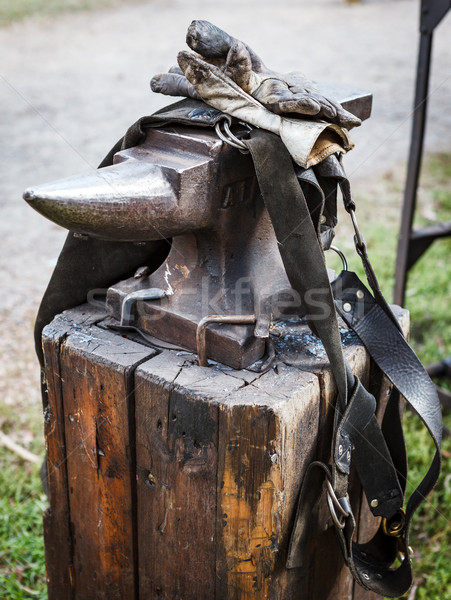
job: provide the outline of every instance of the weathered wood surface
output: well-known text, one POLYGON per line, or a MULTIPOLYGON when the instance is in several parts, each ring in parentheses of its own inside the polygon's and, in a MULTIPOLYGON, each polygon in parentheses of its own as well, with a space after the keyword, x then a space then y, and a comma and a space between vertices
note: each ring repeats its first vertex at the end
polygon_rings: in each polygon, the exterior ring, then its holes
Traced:
POLYGON ((120 600, 134 599, 136 587, 136 523, 133 372, 139 363, 155 355, 155 351, 98 328, 93 323, 100 316, 88 308, 80 311, 69 311, 46 328, 44 335, 47 378, 49 382, 49 405, 46 416, 46 434, 48 453, 50 508, 46 515, 45 537, 47 552, 46 558, 50 600, 58 600, 62 598, 120 600))
POLYGON ((47 327, 43 340, 48 401, 44 406, 44 429, 46 444, 49 499, 50 506, 44 513, 43 522, 48 593, 50 599, 70 600, 72 596, 72 543, 70 531, 70 525, 64 431, 64 415, 59 362, 59 349, 61 341, 70 328, 69 324, 58 323, 54 322, 47 327))
POLYGON ((262 376, 244 371, 220 371, 191 364, 173 352, 165 352, 140 366, 136 373, 137 444, 140 583, 140 598, 266 598, 270 592, 271 573, 280 565, 279 556, 282 545, 286 549, 288 527, 298 489, 295 473, 300 473, 311 456, 302 449, 317 427, 319 385, 314 375, 282 367, 277 375, 272 371, 262 376))
MULTIPOLYGON (((50 508, 45 517, 45 528, 49 600, 78 598, 185 600, 221 599, 228 600, 329 600, 375 600, 379 597, 356 586, 343 562, 326 506, 311 516, 317 528, 310 544, 310 567, 287 571, 284 567, 296 501, 305 469, 313 458, 328 459, 330 435, 336 391, 323 348, 306 329, 293 347, 288 336, 277 344, 284 363, 264 374, 212 367, 199 367, 194 356, 167 350, 158 352, 93 325, 100 316, 84 306, 59 316, 45 331, 44 341, 49 387, 49 406, 46 412, 46 434, 49 458, 50 508)), ((384 404, 387 388, 354 337, 344 333, 345 353, 355 373, 373 388, 384 404)), ((369 535, 375 524, 366 509, 362 509, 360 535, 369 535)), ((357 484, 352 491, 355 510, 358 515, 361 492, 357 484)))

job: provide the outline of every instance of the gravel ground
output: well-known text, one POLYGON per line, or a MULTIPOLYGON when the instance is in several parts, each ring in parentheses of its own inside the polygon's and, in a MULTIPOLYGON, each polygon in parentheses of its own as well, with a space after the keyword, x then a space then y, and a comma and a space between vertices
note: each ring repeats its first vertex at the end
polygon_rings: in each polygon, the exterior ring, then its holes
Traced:
MULTIPOLYGON (((95 168, 105 154, 133 121, 169 103, 166 98, 150 93, 149 78, 174 64, 177 51, 183 48, 186 29, 193 18, 207 19, 251 45, 271 67, 284 71, 301 70, 316 80, 343 82, 374 92, 373 117, 352 134, 357 146, 344 162, 358 189, 375 181, 383 174, 404 168, 409 138, 418 38, 419 1, 407 0, 377 0, 348 5, 342 0, 279 0, 275 3, 264 0, 217 2, 210 0, 158 0, 87 13, 69 14, 53 18, 33 18, 0 31, 0 100, 1 170, 0 237, 2 241, 0 268, 0 322, 1 328, 0 401, 12 408, 39 406, 37 370, 32 351, 32 322, 66 233, 32 211, 20 198, 25 187, 95 168)), ((435 37, 429 116, 426 150, 449 150, 451 79, 451 18, 441 24, 435 37)), ((378 217, 383 218, 386 208, 382 197, 378 217)))

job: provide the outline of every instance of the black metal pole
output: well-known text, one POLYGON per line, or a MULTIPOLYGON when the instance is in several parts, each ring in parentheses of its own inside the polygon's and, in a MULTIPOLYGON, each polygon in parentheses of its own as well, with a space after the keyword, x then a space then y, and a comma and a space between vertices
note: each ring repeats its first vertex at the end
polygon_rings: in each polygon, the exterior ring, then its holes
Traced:
POLYGON ((408 166, 401 221, 401 227, 398 242, 398 248, 395 273, 395 280, 394 303, 402 306, 404 302, 409 258, 409 249, 412 226, 416 203, 417 190, 421 166, 426 118, 429 83, 430 64, 432 45, 432 31, 422 31, 420 38, 413 120, 408 166))

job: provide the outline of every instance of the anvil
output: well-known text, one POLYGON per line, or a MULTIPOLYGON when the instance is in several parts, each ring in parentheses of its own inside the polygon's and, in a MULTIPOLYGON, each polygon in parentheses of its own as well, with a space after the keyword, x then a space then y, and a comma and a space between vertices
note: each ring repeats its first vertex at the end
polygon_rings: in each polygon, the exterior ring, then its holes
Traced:
MULTIPOLYGON (((214 324, 206 330, 207 355, 211 358, 235 368, 245 368, 263 356, 271 319, 302 314, 302 307, 291 289, 280 257, 274 232, 259 191, 251 158, 220 139, 214 130, 174 124, 149 129, 145 140, 141 145, 116 153, 112 166, 26 190, 23 197, 36 210, 54 222, 74 232, 109 240, 137 242, 172 238, 171 249, 164 263, 153 273, 119 282, 108 290, 107 306, 117 322, 124 321, 124 307, 129 299, 138 300, 128 304, 126 322, 154 337, 196 352, 198 347, 196 336, 199 324, 207 315, 244 316, 242 324, 214 324)), ((370 94, 340 89, 338 93, 346 108, 361 118, 369 117, 371 102, 370 94)))

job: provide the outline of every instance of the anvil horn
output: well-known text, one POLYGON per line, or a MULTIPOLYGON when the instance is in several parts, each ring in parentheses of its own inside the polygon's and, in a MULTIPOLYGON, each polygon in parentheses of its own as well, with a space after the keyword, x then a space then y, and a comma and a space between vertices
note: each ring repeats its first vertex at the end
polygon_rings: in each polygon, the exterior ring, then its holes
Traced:
POLYGON ((162 239, 177 234, 184 225, 180 215, 176 194, 164 168, 147 161, 139 160, 124 155, 125 161, 85 174, 59 180, 27 189, 23 197, 35 210, 52 221, 72 231, 108 240, 129 241, 142 241, 162 239))

